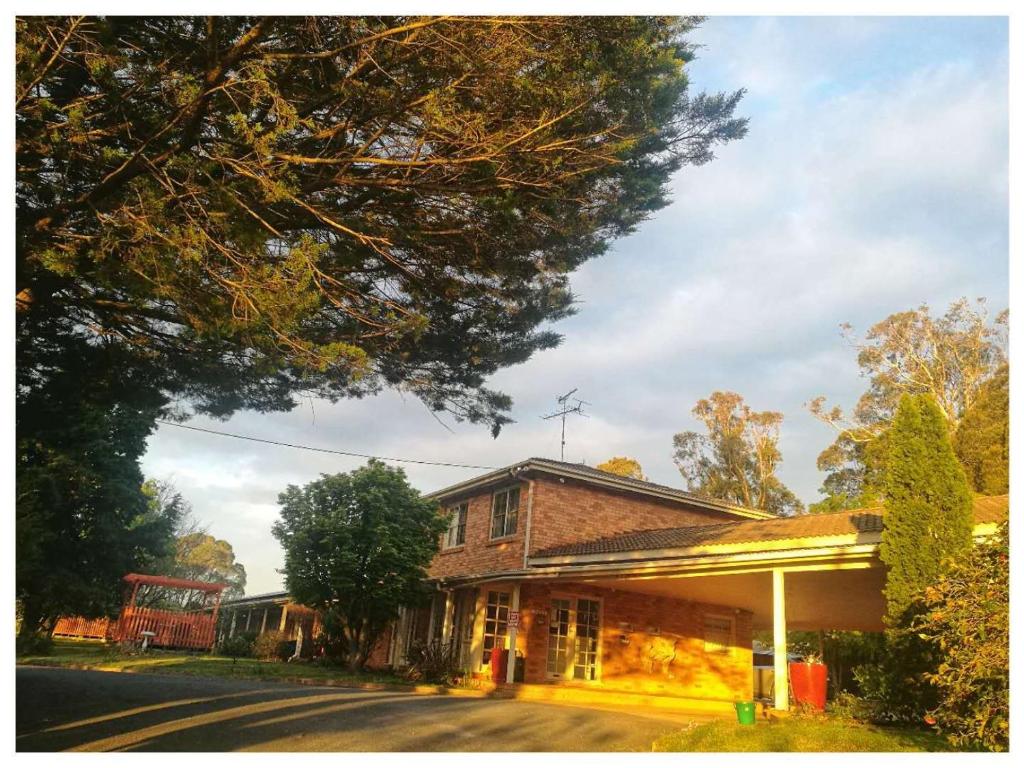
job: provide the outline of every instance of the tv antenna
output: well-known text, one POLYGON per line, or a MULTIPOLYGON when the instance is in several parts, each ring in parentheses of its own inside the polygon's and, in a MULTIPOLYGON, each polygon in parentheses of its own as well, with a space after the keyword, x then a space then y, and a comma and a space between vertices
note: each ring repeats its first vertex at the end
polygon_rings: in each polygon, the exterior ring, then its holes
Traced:
POLYGON ((557 398, 560 407, 555 412, 541 417, 542 419, 547 420, 555 418, 561 418, 561 443, 560 460, 564 462, 566 416, 570 414, 575 414, 587 417, 583 410, 583 405, 589 405, 591 404, 579 398, 572 398, 578 387, 557 398), (575 405, 569 405, 570 397, 575 401, 575 405))

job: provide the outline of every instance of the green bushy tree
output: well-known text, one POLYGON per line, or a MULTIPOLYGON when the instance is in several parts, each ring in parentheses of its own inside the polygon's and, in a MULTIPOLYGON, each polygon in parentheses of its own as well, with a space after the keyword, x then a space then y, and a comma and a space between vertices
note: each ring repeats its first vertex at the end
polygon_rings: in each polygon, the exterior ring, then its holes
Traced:
POLYGON ((143 477, 138 465, 156 414, 167 402, 144 372, 131 365, 120 366, 126 357, 119 346, 79 341, 69 346, 36 348, 38 366, 31 370, 19 369, 16 396, 16 596, 22 607, 21 635, 48 629, 60 614, 78 614, 93 617, 114 613, 121 600, 122 577, 127 572, 145 569, 172 550, 177 510, 152 508, 143 490, 143 477))
POLYGON ((440 536, 447 524, 435 502, 425 499, 407 482, 404 471, 372 459, 367 465, 348 473, 325 475, 303 487, 290 486, 280 496, 281 514, 272 531, 284 548, 285 560, 284 571, 287 590, 297 602, 322 611, 325 633, 341 639, 350 669, 361 669, 386 625, 397 617, 400 606, 420 603, 425 596, 426 569, 440 546, 440 536))
POLYGON ((942 658, 937 669, 927 677, 938 692, 938 702, 932 713, 939 729, 946 733, 953 745, 959 748, 1004 751, 1009 748, 1009 548, 1008 525, 1004 524, 991 540, 977 544, 969 557, 958 562, 924 592, 924 609, 914 629, 941 650, 942 658))
POLYGON ((1003 365, 993 376, 982 385, 977 398, 965 413, 955 431, 953 445, 973 487, 977 492, 988 495, 1006 494, 1009 490, 1009 365, 1003 365))

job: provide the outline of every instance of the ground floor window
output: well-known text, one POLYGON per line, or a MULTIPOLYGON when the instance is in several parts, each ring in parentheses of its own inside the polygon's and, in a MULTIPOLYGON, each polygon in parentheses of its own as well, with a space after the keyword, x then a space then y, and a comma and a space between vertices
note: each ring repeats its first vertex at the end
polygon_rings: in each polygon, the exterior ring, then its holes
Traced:
POLYGON ((734 626, 732 617, 722 616, 704 615, 704 649, 707 654, 728 654, 733 644, 733 634, 734 626))
POLYGON ((483 664, 490 664, 492 651, 496 648, 503 649, 508 631, 508 615, 510 607, 511 596, 509 592, 495 591, 488 591, 483 640, 483 664))

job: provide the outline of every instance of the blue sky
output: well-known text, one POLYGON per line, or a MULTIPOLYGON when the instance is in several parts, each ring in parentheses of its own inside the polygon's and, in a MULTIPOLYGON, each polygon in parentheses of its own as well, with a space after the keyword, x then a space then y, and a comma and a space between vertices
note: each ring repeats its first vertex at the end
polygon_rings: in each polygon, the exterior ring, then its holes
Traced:
MULTIPOLYGON (((558 456, 558 424, 539 417, 553 409, 555 395, 578 386, 591 417, 570 422, 566 459, 594 464, 612 455, 634 455, 653 481, 681 485, 670 454, 673 433, 698 427, 689 412, 697 400, 720 388, 740 392, 753 408, 783 411, 781 478, 806 502, 816 500, 822 477, 814 461, 833 435, 807 413, 803 403, 820 394, 849 407, 864 388, 852 351, 838 334, 842 321, 862 330, 891 313, 927 303, 939 311, 959 296, 987 297, 993 314, 1008 304, 1008 187, 1007 22, 1001 18, 759 18, 711 18, 692 38, 704 46, 689 70, 694 91, 749 89, 740 111, 751 119, 748 137, 721 150, 714 163, 684 170, 672 181, 673 203, 572 277, 580 312, 555 327, 566 337, 561 346, 496 375, 490 384, 514 396, 514 423, 493 441, 484 428, 453 423, 445 430, 414 397, 392 392, 361 401, 308 403, 288 414, 238 414, 226 423, 195 419, 192 424, 288 442, 385 455, 502 466, 529 456, 558 456)), ((172 480, 215 536, 230 540, 249 574, 249 593, 280 588, 281 551, 270 533, 279 491, 326 473, 354 469, 362 461, 260 445, 164 427, 151 438, 143 466, 148 476, 172 480)), ((406 465, 411 481, 425 492, 466 478, 471 470, 406 465)))

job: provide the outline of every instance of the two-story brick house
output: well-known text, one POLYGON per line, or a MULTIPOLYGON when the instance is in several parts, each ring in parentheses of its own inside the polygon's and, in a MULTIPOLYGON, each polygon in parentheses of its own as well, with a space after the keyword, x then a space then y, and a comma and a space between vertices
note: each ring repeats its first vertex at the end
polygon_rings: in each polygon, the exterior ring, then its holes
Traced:
MULTIPOLYGON (((533 458, 432 493, 448 517, 449 526, 428 572, 435 594, 429 607, 404 610, 373 652, 371 666, 403 667, 410 643, 435 639, 455 645, 463 667, 473 675, 490 679, 505 649, 512 649, 519 663, 506 665, 504 681, 617 690, 726 702, 751 699, 753 682, 752 639, 754 629, 773 630, 775 680, 787 681, 786 633, 788 629, 882 630, 884 568, 878 556, 883 510, 874 508, 823 515, 781 518, 668 487, 553 460, 533 458)), ((226 603, 231 624, 274 623, 290 614, 267 601, 288 602, 286 593, 226 603)), ((975 536, 988 535, 1008 514, 1008 496, 977 498, 975 536)), ((788 707, 788 685, 775 683, 775 706, 788 707)))
MULTIPOLYGON (((436 638, 457 644, 463 665, 474 674, 489 677, 496 652, 512 648, 519 662, 505 671, 507 682, 568 684, 726 701, 752 698, 752 636, 754 628, 775 629, 776 678, 786 680, 785 632, 789 629, 882 629, 884 571, 878 558, 882 510, 872 509, 786 519, 656 484, 610 474, 586 466, 534 458, 431 493, 448 515, 449 528, 428 573, 438 590, 430 608, 404 612, 377 660, 399 666, 410 641, 436 638)), ((993 497, 977 503, 978 536, 989 532, 1006 514, 1008 497, 993 497)), ((776 692, 776 704, 787 707, 788 687, 776 692)))

